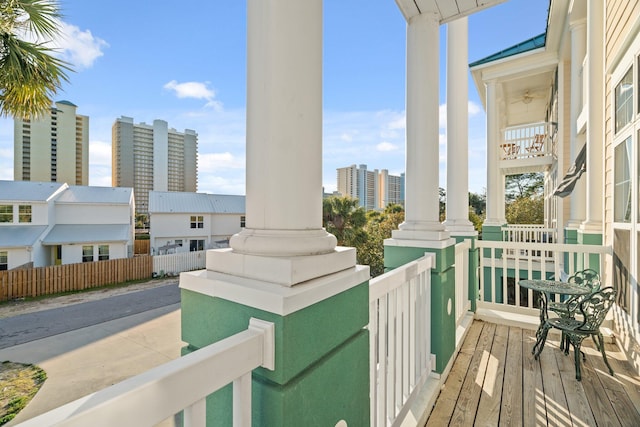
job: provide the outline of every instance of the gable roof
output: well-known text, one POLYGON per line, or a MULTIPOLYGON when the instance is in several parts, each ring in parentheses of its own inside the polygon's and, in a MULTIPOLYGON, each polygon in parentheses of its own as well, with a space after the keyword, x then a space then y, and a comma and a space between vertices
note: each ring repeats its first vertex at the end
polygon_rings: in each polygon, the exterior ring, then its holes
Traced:
POLYGON ((115 204, 129 204, 132 196, 133 189, 128 187, 105 187, 83 186, 70 186, 55 202, 68 203, 115 204))
POLYGON ((0 226, 0 248, 28 247, 32 247, 37 240, 47 228, 46 224, 41 226, 18 225, 13 226, 0 226))
POLYGON ((228 213, 245 214, 245 196, 241 195, 217 195, 205 193, 176 192, 149 191, 149 213, 228 213))
POLYGON ((53 245, 91 243, 124 242, 129 242, 131 229, 129 225, 115 224, 56 224, 42 241, 43 245, 53 245))
POLYGON ((539 35, 507 48, 469 64, 469 67, 472 67, 495 61, 519 54, 540 48, 545 46, 546 40, 546 32, 539 35))
POLYGON ((57 192, 67 187, 68 184, 56 182, 43 182, 21 181, 8 181, 0 180, 0 202, 6 201, 17 202, 45 202, 57 192))

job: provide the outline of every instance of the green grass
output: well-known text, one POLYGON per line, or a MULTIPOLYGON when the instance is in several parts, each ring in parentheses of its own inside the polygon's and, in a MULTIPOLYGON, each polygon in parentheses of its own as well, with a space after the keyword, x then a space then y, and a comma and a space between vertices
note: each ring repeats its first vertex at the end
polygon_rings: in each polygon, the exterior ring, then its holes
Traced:
POLYGON ((35 365, 4 361, 0 366, 0 408, 0 427, 10 421, 28 404, 38 391, 47 378, 45 371, 35 365))

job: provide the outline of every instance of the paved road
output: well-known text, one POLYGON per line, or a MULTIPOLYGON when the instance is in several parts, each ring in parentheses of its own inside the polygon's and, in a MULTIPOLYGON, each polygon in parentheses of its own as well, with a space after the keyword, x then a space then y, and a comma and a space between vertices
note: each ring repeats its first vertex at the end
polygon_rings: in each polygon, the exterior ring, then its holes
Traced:
POLYGON ((158 308, 180 303, 180 295, 178 284, 174 283, 149 289, 104 298, 99 300, 81 303, 47 310, 0 319, 0 349, 6 348, 70 331, 94 325, 158 308))

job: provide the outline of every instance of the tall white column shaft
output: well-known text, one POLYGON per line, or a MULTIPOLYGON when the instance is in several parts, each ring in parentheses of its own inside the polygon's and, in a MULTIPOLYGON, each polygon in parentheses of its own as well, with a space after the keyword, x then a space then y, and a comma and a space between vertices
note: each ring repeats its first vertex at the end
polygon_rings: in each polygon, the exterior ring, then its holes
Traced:
POLYGON ((441 240, 439 233, 445 230, 439 220, 439 193, 438 189, 439 179, 439 22, 436 14, 421 14, 409 19, 407 30, 407 84, 406 107, 407 122, 406 139, 406 179, 405 202, 405 220, 394 233, 394 237, 403 238, 423 238, 433 240, 441 240))
POLYGON ((268 255, 308 255, 331 252, 335 247, 335 237, 326 233, 322 228, 322 0, 248 0, 247 82, 246 229, 233 237, 230 243, 235 252, 268 255))
POLYGON ((486 129, 487 135, 486 139, 487 143, 487 195, 486 218, 484 224, 489 225, 502 225, 504 216, 504 199, 504 189, 500 187, 504 187, 504 180, 499 169, 499 135, 497 85, 496 81, 488 81, 486 84, 486 129))
MULTIPOLYGON (((570 25, 571 38, 571 94, 570 117, 570 147, 571 163, 575 160, 584 142, 583 138, 578 138, 577 119, 583 108, 582 80, 580 77, 586 52, 586 21, 581 21, 570 25)), ((585 218, 586 197, 585 184, 586 178, 582 177, 576 184, 570 196, 570 217, 568 226, 572 228, 578 228, 581 223, 585 218)))
POLYGON ((468 17, 463 17, 447 24, 447 66, 446 70, 447 110, 447 180, 446 215, 445 228, 450 231, 473 231, 473 226, 468 218, 468 83, 468 17))
POLYGON ((587 74, 588 82, 586 95, 588 106, 587 135, 587 158, 586 185, 589 190, 586 195, 586 219, 580 228, 597 233, 602 233, 603 207, 603 149, 604 131, 603 127, 604 119, 604 88, 602 84, 604 80, 604 6, 602 0, 588 0, 587 7, 587 74))

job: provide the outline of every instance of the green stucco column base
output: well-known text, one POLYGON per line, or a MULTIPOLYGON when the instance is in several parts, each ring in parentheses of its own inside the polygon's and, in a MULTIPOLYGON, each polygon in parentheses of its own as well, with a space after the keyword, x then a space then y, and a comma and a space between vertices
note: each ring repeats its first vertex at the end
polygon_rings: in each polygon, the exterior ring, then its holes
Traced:
POLYGON ((484 225, 483 223, 482 230, 482 240, 493 241, 503 241, 503 236, 502 227, 505 225, 484 225))
POLYGON ((455 271, 453 267, 455 260, 455 239, 449 239, 438 242, 415 242, 422 247, 408 246, 408 241, 404 240, 389 239, 385 241, 384 254, 385 270, 391 270, 421 257, 428 253, 436 254, 435 265, 431 272, 431 353, 436 356, 435 372, 443 373, 455 350, 456 330, 455 307, 455 271), (438 247, 427 247, 431 243, 438 247))
MULTIPOLYGON (((183 355, 245 330, 251 317, 275 323, 275 369, 256 368, 252 375, 252 426, 294 426, 306 425, 333 426, 343 420, 350 426, 369 426, 369 345, 368 332, 365 328, 368 323, 368 267, 357 266, 347 272, 340 272, 291 287, 259 282, 204 270, 181 275, 182 339, 188 344, 183 350, 183 355)), ((232 426, 232 389, 230 385, 207 398, 207 426, 232 426)))
POLYGON ((567 244, 577 244, 578 242, 578 229, 574 228, 565 228, 564 231, 564 242, 567 244))

